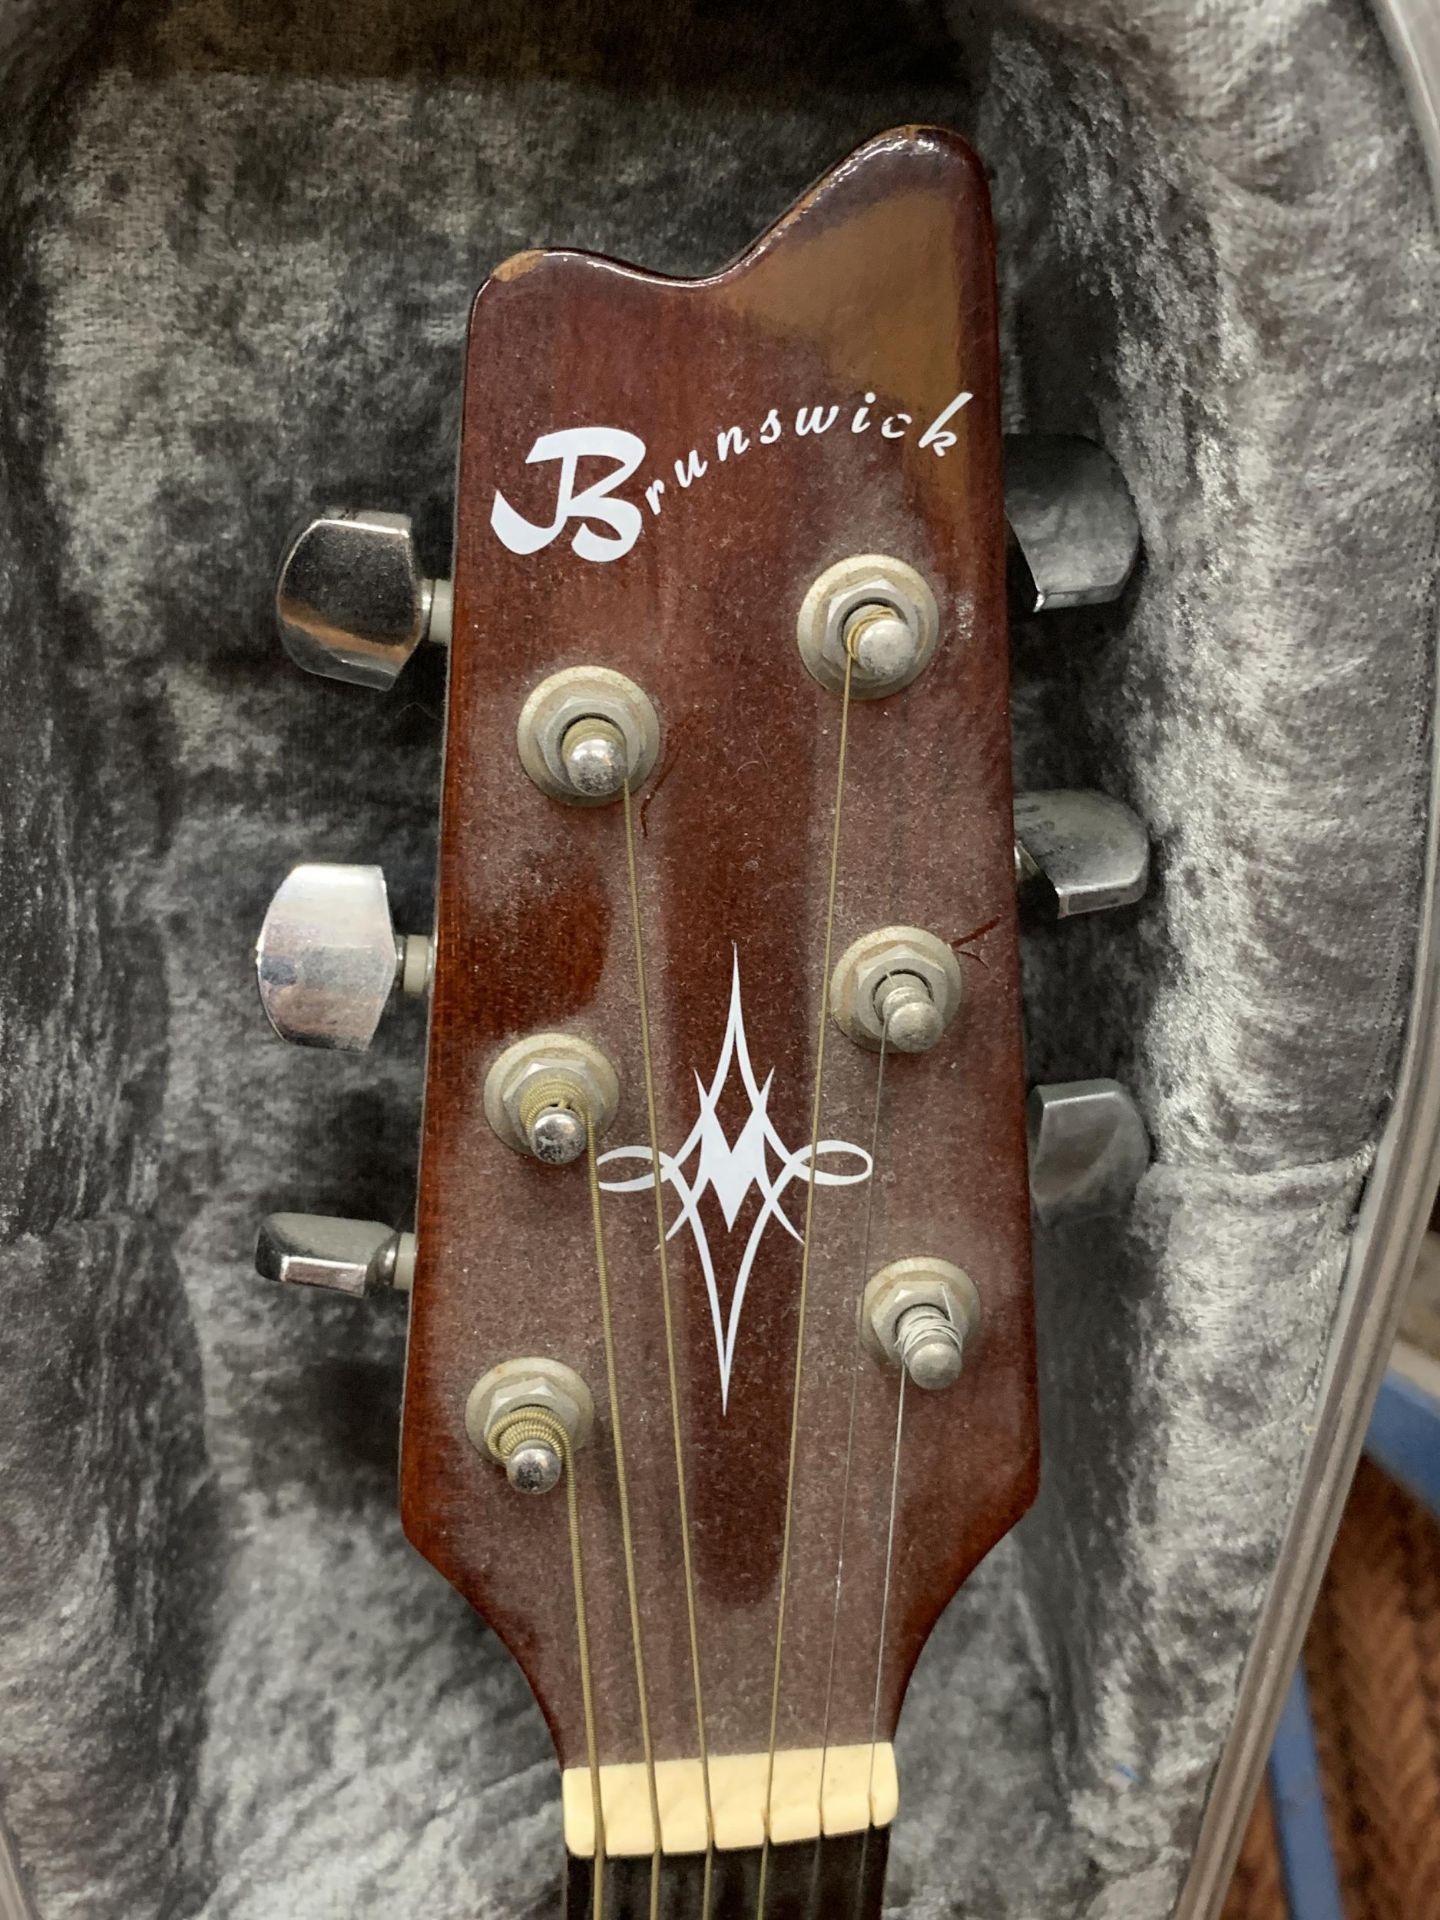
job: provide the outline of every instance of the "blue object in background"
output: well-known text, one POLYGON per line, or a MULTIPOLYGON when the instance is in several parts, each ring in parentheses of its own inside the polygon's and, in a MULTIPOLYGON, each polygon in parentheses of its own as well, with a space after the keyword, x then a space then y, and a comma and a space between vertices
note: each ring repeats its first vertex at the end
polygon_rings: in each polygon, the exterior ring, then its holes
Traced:
POLYGON ((1331 1840, 1302 1664, 1293 1675, 1273 1745, 1268 1769, 1282 1877, 1291 1920, 1345 1920, 1331 1840))
POLYGON ((1440 1519, 1440 1402, 1409 1378, 1393 1369, 1387 1373, 1378 1396, 1367 1433, 1366 1451, 1370 1458, 1434 1515, 1440 1519))

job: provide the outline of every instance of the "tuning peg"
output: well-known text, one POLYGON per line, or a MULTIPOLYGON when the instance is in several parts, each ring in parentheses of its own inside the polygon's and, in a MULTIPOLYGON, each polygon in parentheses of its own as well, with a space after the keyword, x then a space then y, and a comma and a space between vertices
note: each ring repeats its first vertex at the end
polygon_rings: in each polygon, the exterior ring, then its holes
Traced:
POLYGON ((1134 569, 1140 551, 1140 531, 1135 507, 1117 464, 1103 448, 1077 436, 1029 434, 1005 436, 1005 510, 1013 540, 1011 590, 1017 612, 1033 613, 1111 602, 1121 595, 1134 569))
POLYGON ((1046 1227, 1117 1214, 1129 1205, 1152 1154, 1146 1129, 1130 1094, 1115 1080, 1097 1079, 1033 1087, 1027 1105, 1030 1193, 1036 1221, 1046 1227))
POLYGON ((423 935, 397 936, 394 930, 383 871, 375 866, 310 863, 295 867, 272 898, 256 944, 256 968, 262 1006, 279 1037, 302 1045, 358 1052, 368 1048, 394 987, 417 996, 428 991, 432 943, 423 935))
POLYGON ((1014 800, 1015 861, 1022 908, 1028 916, 1050 921, 1131 904, 1144 896, 1149 878, 1149 843, 1143 824, 1129 808, 1105 794, 1080 789, 1017 793, 1014 800))
POLYGON ((416 648, 425 640, 448 645, 451 621, 450 581, 424 578, 418 569, 410 517, 382 511, 335 509, 304 524, 291 539, 279 568, 275 595, 276 617, 283 643, 294 663, 310 673, 388 691, 416 648))
POLYGON ((313 1286, 359 1298, 386 1287, 408 1291, 412 1283, 416 1244, 414 1233, 398 1231, 380 1222, 295 1213, 275 1213, 263 1219, 256 1240, 255 1267, 261 1277, 281 1284, 313 1286))

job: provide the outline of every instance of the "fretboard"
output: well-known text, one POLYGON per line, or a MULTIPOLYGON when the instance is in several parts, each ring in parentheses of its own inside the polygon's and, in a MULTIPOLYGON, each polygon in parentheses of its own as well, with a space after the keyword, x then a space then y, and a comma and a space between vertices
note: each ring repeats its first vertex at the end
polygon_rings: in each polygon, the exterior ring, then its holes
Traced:
MULTIPOLYGON (((721 1851, 713 1854, 707 1911, 704 1856, 665 1857, 660 1867, 659 1908, 660 1920, 880 1920, 889 1828, 872 1828, 868 1833, 831 1836, 819 1841, 771 1847, 766 1871, 763 1910, 760 1905, 760 1850, 721 1851)), ((606 1861, 601 1920, 650 1920, 652 1863, 648 1857, 606 1861)), ((568 1856, 563 1920, 596 1920, 593 1860, 568 1856)))

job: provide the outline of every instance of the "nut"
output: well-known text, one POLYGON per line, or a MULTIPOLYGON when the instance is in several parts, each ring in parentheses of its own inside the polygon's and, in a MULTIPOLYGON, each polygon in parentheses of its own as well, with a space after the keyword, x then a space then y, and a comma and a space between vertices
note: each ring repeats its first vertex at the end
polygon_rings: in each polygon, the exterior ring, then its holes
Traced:
POLYGON ((883 555, 866 554, 845 559, 828 568, 807 591, 797 619, 797 639, 806 669, 829 691, 843 691, 847 662, 846 630, 851 618, 863 608, 890 608, 899 614, 915 638, 915 652, 906 666, 883 676, 868 676, 857 660, 851 671, 851 697, 858 700, 885 697, 912 683, 931 661, 938 641, 939 617, 935 594, 924 578, 905 562, 883 555))
POLYGON ((543 1357, 502 1361, 479 1379, 467 1398, 465 1413, 466 1432, 475 1449, 500 1463, 501 1457, 491 1444, 491 1435, 496 1433, 506 1417, 530 1408, 540 1408, 554 1415, 565 1429, 574 1452, 584 1446, 594 1426, 594 1399, 580 1376, 567 1365, 543 1357))
POLYGON ((897 1328, 903 1314, 918 1305, 938 1307, 958 1330, 967 1348, 979 1333, 981 1318, 980 1295, 967 1274, 953 1263, 936 1256, 913 1256, 890 1263, 873 1274, 866 1288, 862 1308, 862 1339, 873 1354, 898 1366, 900 1358, 897 1328))
POLYGON ((830 1012, 843 1032, 858 1045, 878 1052, 882 1037, 882 1024, 876 996, 884 981, 893 974, 916 975, 928 989, 944 1030, 958 1013, 963 995, 963 978, 956 955, 946 943, 923 929, 894 925, 872 931, 851 944, 833 970, 830 992, 830 1012))

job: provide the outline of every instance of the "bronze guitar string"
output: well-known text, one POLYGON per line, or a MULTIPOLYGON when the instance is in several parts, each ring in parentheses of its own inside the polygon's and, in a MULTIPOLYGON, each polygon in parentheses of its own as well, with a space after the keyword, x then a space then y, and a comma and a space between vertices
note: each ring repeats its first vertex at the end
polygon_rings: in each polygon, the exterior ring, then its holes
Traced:
POLYGON ((654 1837, 650 1887, 649 1920, 658 1920, 662 1845, 657 1787, 639 1609, 636 1565, 615 1356, 615 1347, 595 1145, 594 1119, 587 1103, 585 1112, 587 1163, 608 1392, 611 1414, 617 1486, 641 1736, 654 1837))
POLYGON ((603 1920, 603 1892, 605 1853, 604 1811, 601 1792, 581 1536, 573 1452, 569 1430, 558 1416, 544 1407, 524 1407, 498 1425, 491 1443, 500 1459, 508 1463, 514 1448, 536 1438, 553 1447, 558 1454, 565 1485, 570 1556, 587 1762, 591 1788, 594 1844, 591 1902, 592 1920, 603 1920))
MULTIPOLYGON (((902 1452, 907 1373, 902 1364, 899 1372, 884 1573, 870 1729, 869 1775, 867 1785, 867 1803, 873 1796, 875 1755, 892 1575, 902 1452)), ((863 1831, 856 1885, 857 1917, 864 1890, 866 1863, 871 1827, 868 1821, 863 1831)))
POLYGON ((598 1755, 598 1742, 594 1704, 577 1491, 569 1433, 560 1420, 554 1422, 566 1486, 567 1512, 578 1643, 587 1761, 590 1773, 595 1839, 591 1904, 593 1920, 604 1920, 603 1890, 605 1857, 605 1830, 598 1755))
MULTIPOLYGON (((714 1859, 714 1823, 691 1538, 687 1479, 681 1422, 672 1297, 668 1256, 647 988, 631 794, 628 782, 622 787, 627 876, 632 927, 645 1094, 656 1219, 658 1265, 664 1324, 669 1398, 691 1666, 706 1826, 706 1839, 701 1920, 709 1920, 714 1859)), ((657 1815, 657 1847, 664 1848, 657 1815)))
POLYGON ((821 1127, 825 1046, 829 1014, 829 990, 840 855, 843 802, 853 667, 853 657, 847 647, 840 713, 836 780, 828 879, 800 1274, 797 1308, 797 1327, 771 1699, 767 1748, 766 1782, 762 1805, 764 1827, 756 1902, 756 1920, 764 1920, 770 1853, 770 1823, 783 1670, 784 1626, 791 1553, 807 1309, 818 1153, 821 1127))
POLYGON ((881 1029, 870 1136, 871 1177, 868 1182, 852 1353, 850 1389, 831 1628, 822 1723, 818 1818, 812 1879, 812 1904, 818 1883, 824 1836, 823 1812, 843 1581, 849 1496, 851 1489, 860 1377, 865 1358, 862 1337, 863 1296, 869 1269, 888 1039, 888 1022, 881 1029))

